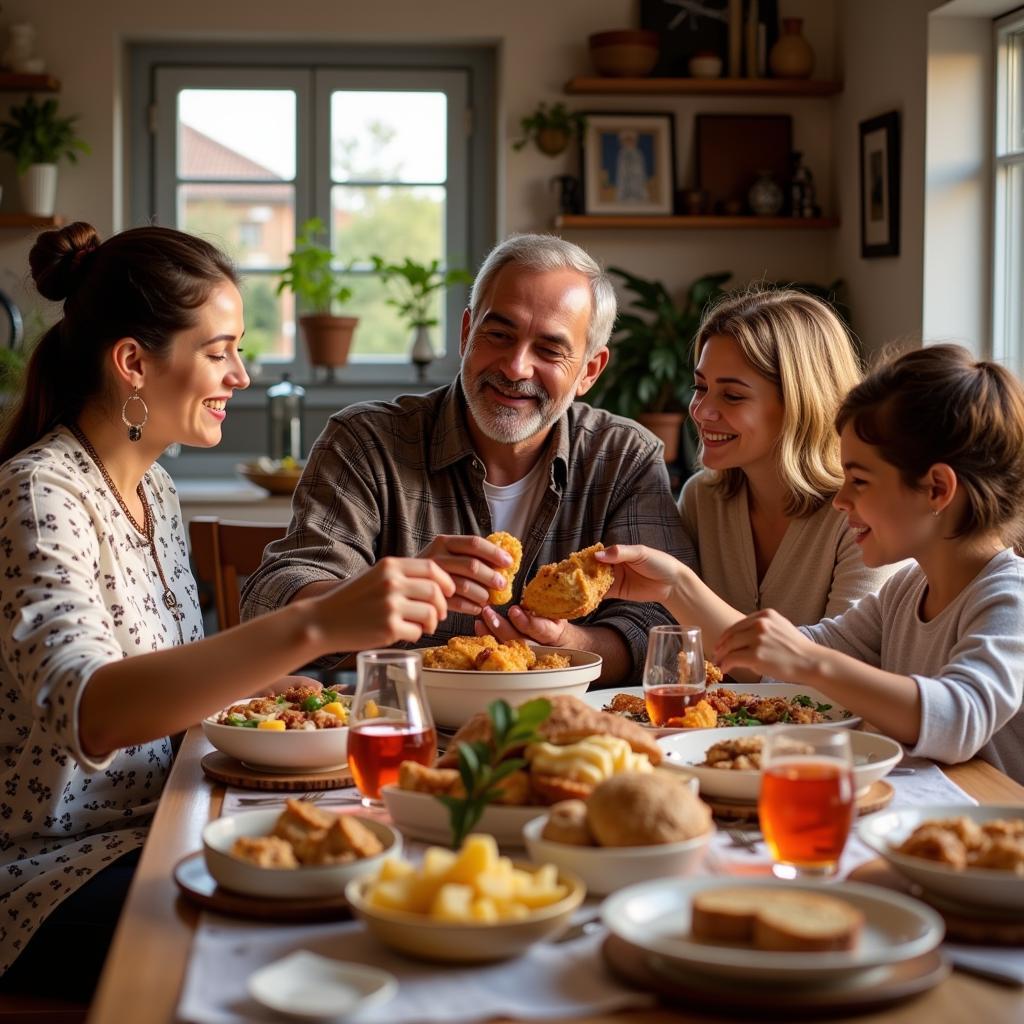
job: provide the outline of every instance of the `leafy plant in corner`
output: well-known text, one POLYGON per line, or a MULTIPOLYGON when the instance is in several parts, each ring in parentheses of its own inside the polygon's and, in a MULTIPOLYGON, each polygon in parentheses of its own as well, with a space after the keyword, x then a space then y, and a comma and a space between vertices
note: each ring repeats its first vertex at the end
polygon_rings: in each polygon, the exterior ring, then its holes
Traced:
POLYGON ((556 102, 550 108, 542 101, 532 114, 522 117, 520 121, 521 138, 513 142, 513 150, 522 150, 532 138, 540 151, 548 155, 556 155, 565 149, 572 137, 582 131, 585 126, 586 119, 584 114, 568 110, 562 102, 556 102))
POLYGON ((318 240, 327 232, 324 223, 318 218, 311 218, 303 223, 293 251, 289 253, 289 260, 275 292, 279 295, 286 289, 292 291, 308 311, 319 314, 330 314, 335 304, 343 304, 351 300, 353 290, 342 282, 341 275, 351 267, 338 268, 333 265, 334 256, 329 247, 318 240))
POLYGON ((386 300, 412 328, 434 326, 439 322, 432 312, 432 298, 435 292, 455 285, 472 283, 472 277, 466 270, 453 268, 441 271, 439 259, 434 259, 428 264, 418 262, 408 257, 401 263, 391 263, 374 254, 371 258, 376 275, 396 293, 386 300))
POLYGON ((552 707, 549 699, 539 698, 527 702, 514 709, 504 700, 494 701, 487 707, 492 726, 490 741, 460 744, 458 750, 458 769, 465 793, 465 797, 443 796, 436 797, 448 807, 453 839, 453 848, 457 849, 480 819, 487 805, 497 799, 501 793, 500 781, 526 766, 525 758, 508 756, 514 751, 543 738, 535 730, 549 717, 552 707))
POLYGON ((0 149, 14 156, 19 174, 24 174, 33 164, 55 164, 63 157, 76 164, 78 153, 89 154, 91 150, 88 144, 77 136, 75 129, 76 116, 59 117, 57 100, 50 98, 39 104, 31 94, 23 104, 9 108, 9 119, 0 123, 0 149))
POLYGON ((643 413, 684 412, 688 406, 693 386, 693 341, 705 308, 724 294, 722 286, 731 276, 730 271, 705 275, 691 284, 681 305, 676 304, 662 282, 645 279, 613 266, 609 271, 621 279, 626 290, 634 295, 629 311, 620 313, 610 345, 612 358, 592 391, 592 403, 623 416, 634 418, 643 413))

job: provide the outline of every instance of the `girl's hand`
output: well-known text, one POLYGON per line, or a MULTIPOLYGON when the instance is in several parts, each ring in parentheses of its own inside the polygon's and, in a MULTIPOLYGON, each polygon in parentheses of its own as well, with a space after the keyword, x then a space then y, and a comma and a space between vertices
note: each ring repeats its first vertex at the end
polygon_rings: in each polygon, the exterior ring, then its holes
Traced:
POLYGON ((615 579, 606 596, 631 601, 664 603, 670 596, 688 569, 673 556, 646 546, 619 544, 595 553, 595 557, 598 561, 614 566, 615 579))
POLYGON ((532 641, 540 645, 553 647, 564 646, 567 621, 563 619, 554 620, 535 615, 514 604, 509 610, 507 619, 503 617, 492 608, 486 606, 474 625, 476 636, 492 635, 501 643, 506 643, 512 640, 532 641))
POLYGON ((333 649, 350 651, 389 646, 401 641, 413 643, 434 632, 448 613, 448 601, 455 593, 455 585, 451 577, 433 561, 425 559, 387 557, 368 570, 317 599, 323 630, 333 638, 333 649))
POLYGON ((782 680, 805 681, 813 671, 820 649, 787 619, 776 611, 769 609, 755 612, 732 625, 723 632, 714 651, 715 661, 726 675, 738 668, 746 668, 782 680))

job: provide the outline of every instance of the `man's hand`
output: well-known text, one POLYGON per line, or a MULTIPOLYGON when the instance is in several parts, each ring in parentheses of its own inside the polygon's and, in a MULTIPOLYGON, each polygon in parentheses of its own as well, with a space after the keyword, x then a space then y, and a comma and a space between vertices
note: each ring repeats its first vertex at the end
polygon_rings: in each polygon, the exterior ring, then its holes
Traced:
POLYGON ((532 641, 543 646, 559 647, 567 645, 567 621, 563 619, 552 620, 533 614, 514 604, 509 610, 507 618, 501 616, 492 608, 486 606, 474 626, 477 636, 492 634, 499 642, 504 643, 514 640, 532 641))
POLYGON ((479 536, 439 535, 419 553, 420 558, 431 559, 451 577, 455 584, 455 595, 448 599, 448 611, 461 612, 478 617, 489 599, 490 589, 502 589, 505 585, 505 578, 494 570, 498 568, 506 568, 512 564, 512 557, 503 549, 479 536))

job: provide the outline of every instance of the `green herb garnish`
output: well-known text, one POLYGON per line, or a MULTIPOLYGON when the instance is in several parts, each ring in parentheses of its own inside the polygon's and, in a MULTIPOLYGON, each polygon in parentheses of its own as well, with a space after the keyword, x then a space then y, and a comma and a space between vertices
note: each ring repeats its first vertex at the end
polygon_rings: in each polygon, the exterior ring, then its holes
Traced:
POLYGON ((548 718, 552 709, 551 702, 543 697, 526 702, 514 710, 505 700, 494 701, 487 707, 492 727, 491 739, 486 742, 460 743, 458 750, 458 768, 465 793, 465 797, 443 796, 436 797, 448 808, 453 838, 453 849, 460 847, 465 837, 479 821, 487 805, 497 799, 501 793, 500 781, 526 766, 525 758, 506 756, 512 750, 543 739, 536 731, 538 726, 548 718))
POLYGON ((719 722, 734 726, 759 726, 763 724, 760 720, 752 716, 743 708, 739 708, 737 711, 725 714, 719 716, 719 722))

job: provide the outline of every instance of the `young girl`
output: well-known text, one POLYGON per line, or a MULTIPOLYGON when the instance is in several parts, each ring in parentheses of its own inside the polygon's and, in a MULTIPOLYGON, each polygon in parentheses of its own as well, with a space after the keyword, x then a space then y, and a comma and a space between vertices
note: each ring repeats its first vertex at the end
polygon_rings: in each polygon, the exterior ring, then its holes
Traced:
POLYGON ((830 306, 814 297, 794 290, 762 289, 725 297, 706 314, 696 337, 695 389, 689 412, 700 433, 703 471, 686 481, 679 504, 684 526, 699 553, 702 580, 724 601, 744 613, 771 606, 796 624, 814 623, 823 617, 838 615, 867 593, 877 591, 893 568, 865 566, 844 515, 830 505, 843 479, 834 419, 843 396, 861 379, 858 360, 847 332, 830 306))
POLYGON ((878 369, 846 397, 837 416, 845 481, 833 504, 845 514, 867 565, 878 566, 913 558, 881 587, 842 615, 799 629, 773 609, 745 616, 709 591, 690 569, 649 548, 617 546, 600 557, 617 567, 612 596, 663 602, 679 621, 699 625, 725 673, 740 668, 813 686, 911 748, 911 753, 954 764, 977 755, 1024 783, 1024 562, 1009 546, 1018 536, 1024 500, 1024 388, 1006 369, 975 360, 962 347, 942 345, 911 352, 878 369))
POLYGON ((5 704, 0 726, 0 844, 5 868, 0 887, 0 989, 52 993, 56 969, 63 996, 88 1000, 172 758, 168 736, 325 653, 418 640, 444 618, 455 585, 434 562, 418 559, 390 559, 325 593, 205 640, 176 493, 167 472, 154 461, 172 441, 205 448, 218 443, 233 391, 249 386, 238 348, 244 327, 236 274, 225 256, 200 238, 153 226, 124 232, 102 243, 90 225, 79 223, 41 235, 29 255, 34 279, 43 297, 64 301, 63 314, 35 347, 22 398, 0 444, 0 542, 5 560, 0 582, 0 680, 5 704))

